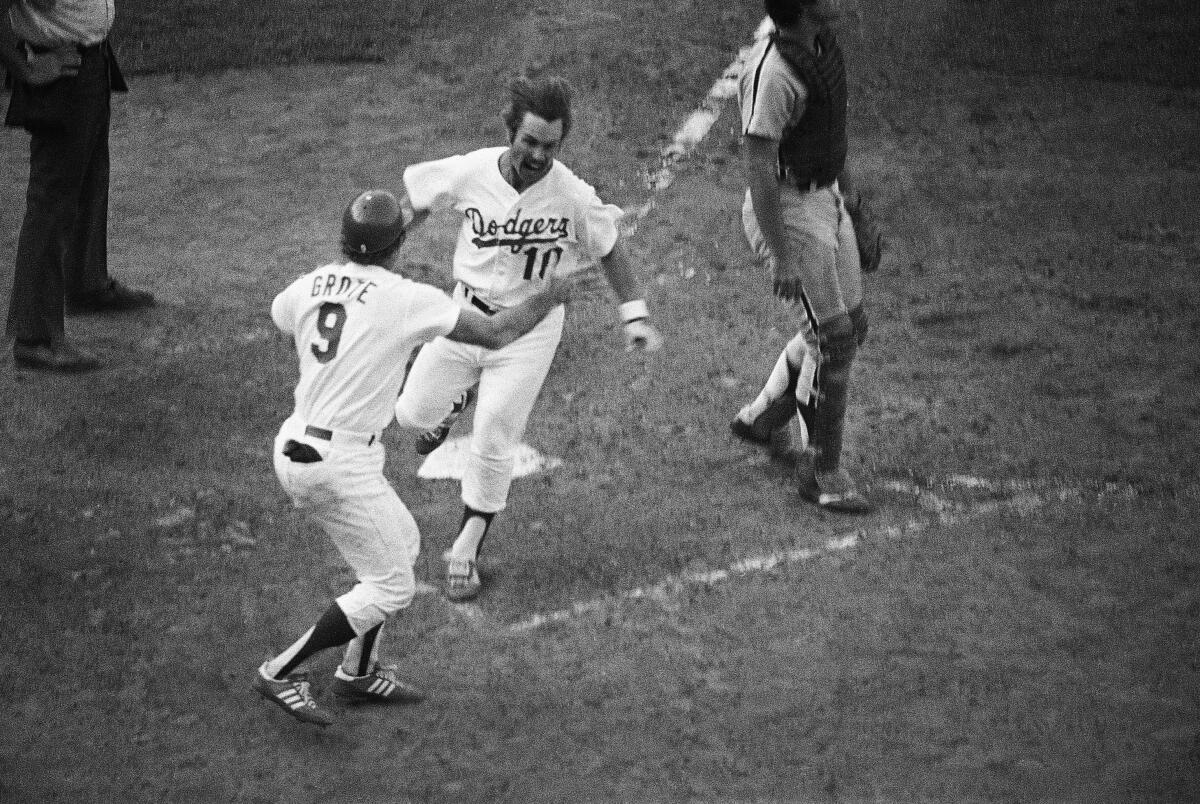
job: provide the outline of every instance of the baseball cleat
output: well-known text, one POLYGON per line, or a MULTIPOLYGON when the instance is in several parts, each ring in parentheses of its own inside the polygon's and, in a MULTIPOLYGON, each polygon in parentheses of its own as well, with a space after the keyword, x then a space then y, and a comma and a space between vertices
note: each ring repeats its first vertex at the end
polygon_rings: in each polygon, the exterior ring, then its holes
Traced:
POLYGON ((357 677, 349 675, 339 666, 335 672, 335 679, 332 685, 333 694, 346 703, 417 703, 425 699, 425 693, 415 686, 399 679, 395 667, 376 664, 367 675, 357 677))
POLYGON ((793 447, 793 442, 789 426, 780 427, 764 435, 740 418, 735 416, 730 423, 730 429, 733 435, 746 442, 758 446, 766 448, 772 457, 778 459, 795 459, 793 447))
POLYGON ((252 689, 300 721, 326 727, 334 722, 332 715, 322 708, 312 696, 309 683, 304 674, 294 674, 282 680, 277 680, 267 677, 260 668, 252 685, 252 689))
POLYGON ((735 417, 730 423, 730 429, 733 434, 744 441, 759 446, 767 446, 769 443, 769 435, 765 436, 759 433, 752 425, 745 422, 739 417, 735 417))
POLYGON ((450 557, 447 560, 447 570, 445 594, 447 598, 453 602, 460 602, 472 599, 478 595, 481 590, 482 585, 475 560, 450 557))
POLYGON ((418 455, 428 455, 444 443, 453 425, 462 412, 474 398, 474 389, 470 388, 462 394, 452 407, 451 412, 436 427, 419 435, 415 442, 415 448, 418 455))
POLYGON ((871 513, 873 506, 857 488, 847 472, 843 468, 830 472, 824 472, 808 474, 801 478, 799 489, 800 495, 806 500, 822 508, 836 513, 859 514, 871 513))

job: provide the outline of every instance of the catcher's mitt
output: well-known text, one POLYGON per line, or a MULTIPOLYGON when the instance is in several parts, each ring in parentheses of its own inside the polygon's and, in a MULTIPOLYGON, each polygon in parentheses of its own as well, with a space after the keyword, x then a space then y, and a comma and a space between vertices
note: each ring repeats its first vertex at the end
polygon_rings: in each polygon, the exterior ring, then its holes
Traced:
POLYGON ((846 208, 852 221, 856 237, 862 272, 867 273, 875 272, 879 268, 885 248, 885 242, 874 215, 861 193, 856 193, 855 199, 846 201, 846 208))

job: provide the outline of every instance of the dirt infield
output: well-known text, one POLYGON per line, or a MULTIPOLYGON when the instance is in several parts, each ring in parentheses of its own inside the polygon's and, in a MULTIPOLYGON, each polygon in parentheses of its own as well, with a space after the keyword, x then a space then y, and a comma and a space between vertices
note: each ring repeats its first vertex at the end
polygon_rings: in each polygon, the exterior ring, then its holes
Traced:
MULTIPOLYGON (((269 440, 289 408, 295 358, 270 329, 268 302, 290 277, 329 257, 337 214, 355 188, 394 185, 405 163, 500 141, 500 81, 525 64, 566 73, 581 97, 565 160, 617 204, 641 205, 662 147, 759 24, 759 4, 595 2, 510 11, 470 2, 457 23, 366 64, 320 64, 139 76, 115 109, 112 242, 114 273, 159 295, 161 306, 137 317, 69 319, 69 331, 110 360, 105 371, 71 379, 27 373, 0 359, 0 526, 5 726, 0 727, 0 800, 136 802, 1190 800, 1200 796, 1200 680, 1193 623, 1200 611, 1196 537, 1200 281, 1200 89, 1168 60, 1191 20, 1184 8, 1175 40, 1118 2, 1087 18, 1073 0, 1026 20, 1052 26, 1021 38, 1014 3, 857 4, 845 39, 853 71, 854 159, 889 227, 890 261, 868 283, 871 335, 854 375, 860 391, 849 421, 848 458, 881 505, 876 515, 848 522, 801 505, 787 470, 728 438, 727 419, 756 388, 795 326, 795 313, 770 300, 737 228, 742 188, 734 117, 727 108, 640 225, 632 246, 669 348, 648 359, 623 354, 610 299, 591 298, 571 308, 567 335, 525 439, 563 468, 519 480, 489 542, 486 594, 468 608, 423 593, 393 630, 386 652, 431 693, 417 708, 350 710, 323 733, 296 725, 247 691, 253 669, 351 580, 329 543, 290 512, 270 470, 269 440), (1130 63, 1099 46, 1125 17, 1130 63), (1046 57, 1048 41, 1071 58, 1046 57)), ((418 577, 435 585, 460 507, 453 483, 418 480, 408 434, 388 433, 389 473, 424 531, 418 577)), ((12 263, 24 184, 24 136, 0 133, 0 262, 12 263)), ((433 220, 406 244, 406 273, 446 286, 450 222, 433 220)), ((334 664, 328 656, 314 663, 319 695, 334 664)))

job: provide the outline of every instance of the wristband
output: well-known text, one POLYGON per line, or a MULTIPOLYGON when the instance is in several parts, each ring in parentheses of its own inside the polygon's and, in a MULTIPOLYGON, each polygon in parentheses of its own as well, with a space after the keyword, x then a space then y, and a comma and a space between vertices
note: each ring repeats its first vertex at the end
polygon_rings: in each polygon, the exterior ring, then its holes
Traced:
POLYGON ((626 302, 619 305, 619 313, 622 321, 626 324, 639 319, 649 318, 649 312, 645 300, 639 299, 626 302))

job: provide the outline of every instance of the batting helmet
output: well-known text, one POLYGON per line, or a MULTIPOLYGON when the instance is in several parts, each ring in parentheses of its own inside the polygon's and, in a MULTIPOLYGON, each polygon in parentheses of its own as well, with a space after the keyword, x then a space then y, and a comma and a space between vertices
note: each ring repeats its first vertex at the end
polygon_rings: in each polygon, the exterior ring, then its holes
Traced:
POLYGON ((342 228, 342 249, 347 256, 356 259, 372 258, 394 250, 402 244, 406 236, 404 219, 399 200, 393 193, 385 190, 370 190, 360 194, 349 203, 343 215, 342 228))

